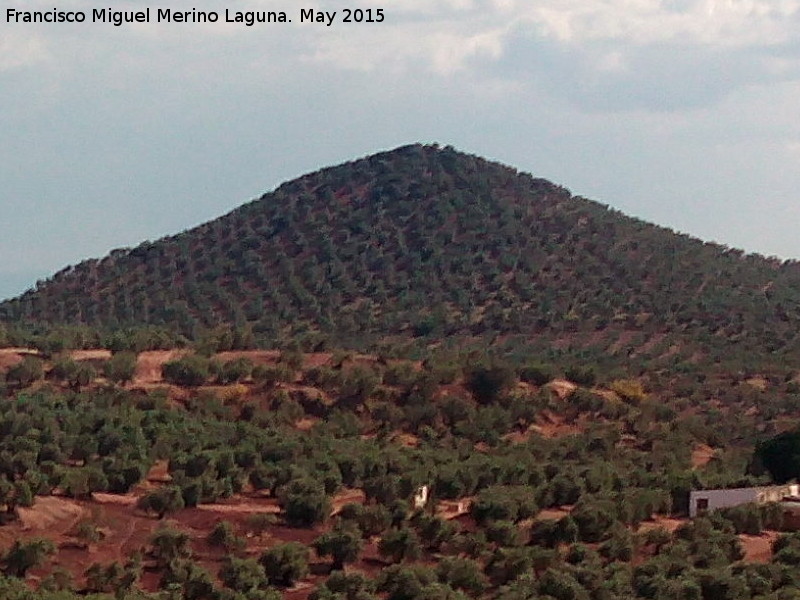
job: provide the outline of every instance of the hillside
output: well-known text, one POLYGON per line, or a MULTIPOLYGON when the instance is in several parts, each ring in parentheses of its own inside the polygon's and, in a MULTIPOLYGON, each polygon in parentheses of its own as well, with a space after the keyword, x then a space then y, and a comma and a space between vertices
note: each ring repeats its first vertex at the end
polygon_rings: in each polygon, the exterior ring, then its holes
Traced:
POLYGON ((218 353, 207 358, 184 348, 136 354, 98 349, 69 351, 48 359, 28 348, 0 348, 0 561, 0 597, 21 600, 170 600, 516 600, 523 598, 618 600, 665 598, 790 598, 800 586, 795 570, 800 534, 786 533, 777 505, 744 506, 691 520, 686 515, 690 488, 765 484, 769 478, 752 467, 752 443, 800 422, 797 386, 782 381, 739 382, 708 377, 691 397, 673 397, 688 381, 665 387, 632 379, 599 383, 570 381, 559 367, 514 370, 503 364, 454 363, 439 355, 422 362, 346 352, 304 354, 292 351, 255 350, 218 353), (710 397, 730 387, 724 407, 710 397), (416 499, 422 485, 429 491, 427 501, 416 499))
POLYGON ((106 328, 146 324, 160 325, 194 338, 201 329, 224 323, 248 326, 261 341, 305 335, 325 335, 338 345, 371 343, 393 335, 402 338, 482 337, 557 347, 594 347, 611 353, 691 360, 777 353, 794 357, 800 348, 800 268, 797 263, 785 263, 706 243, 623 215, 544 180, 445 147, 413 145, 322 170, 294 180, 220 218, 180 234, 66 268, 20 297, 0 304, 0 318, 11 323, 84 324, 106 328))

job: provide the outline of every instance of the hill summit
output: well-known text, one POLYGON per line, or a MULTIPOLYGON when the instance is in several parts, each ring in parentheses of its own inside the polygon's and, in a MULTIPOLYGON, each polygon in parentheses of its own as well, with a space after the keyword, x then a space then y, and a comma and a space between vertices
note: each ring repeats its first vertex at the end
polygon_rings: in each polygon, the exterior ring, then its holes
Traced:
POLYGON ((440 338, 485 336, 545 340, 551 345, 599 345, 617 351, 663 355, 687 351, 721 355, 733 348, 746 352, 797 353, 800 316, 800 270, 796 262, 782 262, 708 243, 624 215, 549 182, 481 158, 436 145, 410 145, 312 173, 289 182, 219 218, 179 234, 65 268, 20 297, 0 304, 3 321, 90 325, 108 328, 145 324, 162 325, 188 335, 219 324, 247 326, 262 340, 283 335, 322 334, 338 340, 377 340, 388 336, 440 338))

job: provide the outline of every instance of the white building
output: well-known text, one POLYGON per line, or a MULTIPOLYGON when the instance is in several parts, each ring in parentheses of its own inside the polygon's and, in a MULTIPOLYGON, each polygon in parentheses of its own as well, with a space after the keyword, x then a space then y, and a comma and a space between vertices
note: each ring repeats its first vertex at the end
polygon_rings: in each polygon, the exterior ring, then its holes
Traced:
POLYGON ((424 508, 428 502, 429 496, 429 487, 425 485, 418 487, 414 495, 413 502, 414 507, 416 510, 420 510, 424 508))
POLYGON ((797 497, 800 493, 800 485, 796 484, 781 485, 744 488, 706 490, 691 491, 689 501, 689 513, 692 518, 705 512, 720 508, 729 507, 750 503, 761 504, 771 502, 779 502, 787 497, 797 497))

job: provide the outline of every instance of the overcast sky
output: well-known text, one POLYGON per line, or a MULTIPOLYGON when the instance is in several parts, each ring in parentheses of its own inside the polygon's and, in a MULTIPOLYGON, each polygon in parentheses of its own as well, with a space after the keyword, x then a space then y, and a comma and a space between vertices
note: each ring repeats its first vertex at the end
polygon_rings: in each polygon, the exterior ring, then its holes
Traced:
POLYGON ((13 295, 68 264, 186 229, 222 214, 297 175, 410 142, 436 142, 501 161, 633 215, 701 237, 767 255, 800 259, 800 0, 327 0, 313 4, 266 0, 138 1, 118 4, 89 0, 4 0, 0 22, 0 297, 13 295), (293 23, 249 26, 229 24, 8 24, 6 10, 86 10, 109 7, 120 10, 170 8, 180 4, 211 10, 284 10, 293 23), (342 8, 384 8, 382 24, 343 24, 342 8), (298 23, 301 7, 339 12, 333 26, 298 23))

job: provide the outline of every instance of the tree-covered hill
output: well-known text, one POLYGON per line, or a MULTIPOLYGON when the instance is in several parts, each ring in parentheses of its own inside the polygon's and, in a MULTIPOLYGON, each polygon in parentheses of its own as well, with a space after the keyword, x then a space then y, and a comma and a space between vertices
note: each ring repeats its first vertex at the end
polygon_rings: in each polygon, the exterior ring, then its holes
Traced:
POLYGON ((178 235, 68 267, 20 297, 0 304, 0 317, 7 322, 92 325, 107 328, 146 324, 162 325, 193 337, 202 329, 224 323, 252 328, 258 340, 320 332, 342 343, 347 340, 374 341, 388 336, 431 337, 478 336, 590 346, 657 357, 678 353, 719 357, 730 351, 790 355, 800 350, 800 266, 707 243, 628 217, 601 204, 572 195, 566 189, 508 167, 446 148, 412 145, 322 170, 296 179, 222 217, 178 235))

